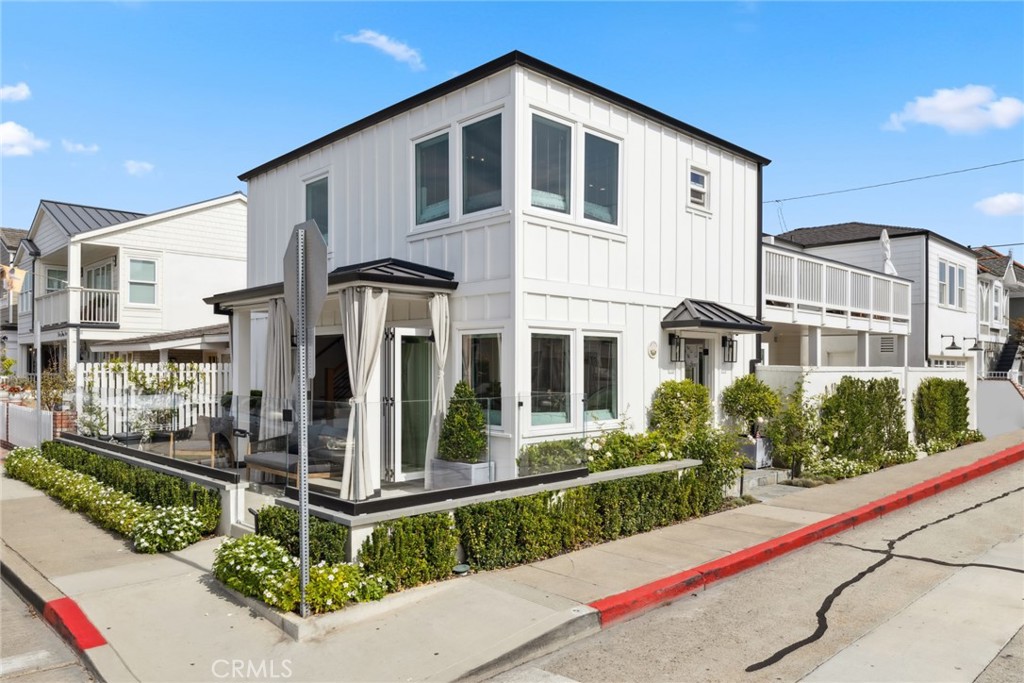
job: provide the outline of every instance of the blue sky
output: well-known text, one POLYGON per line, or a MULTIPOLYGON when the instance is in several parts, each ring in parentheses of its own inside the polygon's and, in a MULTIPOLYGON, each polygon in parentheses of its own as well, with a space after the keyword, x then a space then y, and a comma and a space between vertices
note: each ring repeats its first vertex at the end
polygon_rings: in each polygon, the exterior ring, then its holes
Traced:
MULTIPOLYGON (((764 174, 764 199, 783 199, 1024 159, 1024 3, 780 3, 286 3, 4 3, 0 7, 0 122, 3 137, 1 225, 27 228, 41 198, 149 213, 244 189, 237 175, 287 151, 516 48, 772 159, 764 174)), ((765 205, 765 231, 858 220, 931 229, 967 245, 1024 243, 1024 163, 869 190, 765 205)))

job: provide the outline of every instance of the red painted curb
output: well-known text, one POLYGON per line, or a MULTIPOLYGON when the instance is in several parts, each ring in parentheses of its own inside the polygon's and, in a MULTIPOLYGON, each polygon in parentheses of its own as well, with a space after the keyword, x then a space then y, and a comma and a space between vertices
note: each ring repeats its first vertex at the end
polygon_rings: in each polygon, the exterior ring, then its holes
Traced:
POLYGON ((1024 442, 962 467, 849 511, 685 571, 618 594, 592 602, 588 605, 598 611, 602 627, 651 608, 670 602, 682 595, 696 591, 710 584, 741 572, 827 537, 872 520, 926 498, 1024 459, 1024 442))
POLYGON ((49 623, 68 641, 78 650, 82 651, 107 644, 106 640, 72 599, 68 597, 64 597, 49 602, 44 605, 43 614, 44 619, 49 623))

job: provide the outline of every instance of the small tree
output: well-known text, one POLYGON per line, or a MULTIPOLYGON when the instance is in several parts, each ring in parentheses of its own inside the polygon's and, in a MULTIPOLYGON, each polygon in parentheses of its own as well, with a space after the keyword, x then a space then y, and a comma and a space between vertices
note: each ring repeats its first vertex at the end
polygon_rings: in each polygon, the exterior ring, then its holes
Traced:
POLYGON ((761 380, 754 375, 750 374, 741 377, 723 391, 721 397, 722 408, 727 416, 753 436, 758 436, 759 424, 775 416, 780 408, 781 402, 777 394, 773 391, 761 380))
POLYGON ((801 377, 794 386, 793 391, 781 400, 781 407, 777 416, 768 423, 765 431, 772 444, 771 454, 776 465, 790 467, 794 477, 800 476, 804 460, 813 452, 817 444, 817 438, 820 425, 819 421, 818 406, 813 402, 805 402, 804 379, 801 377))
POLYGON ((443 460, 470 463, 479 463, 487 445, 485 430, 485 416, 471 387, 464 381, 460 381, 455 387, 441 430, 438 447, 438 457, 443 460))
POLYGON ((679 438, 707 430, 710 426, 712 419, 712 408, 707 388, 689 380, 669 380, 662 383, 654 392, 649 413, 649 428, 661 432, 667 436, 679 438))

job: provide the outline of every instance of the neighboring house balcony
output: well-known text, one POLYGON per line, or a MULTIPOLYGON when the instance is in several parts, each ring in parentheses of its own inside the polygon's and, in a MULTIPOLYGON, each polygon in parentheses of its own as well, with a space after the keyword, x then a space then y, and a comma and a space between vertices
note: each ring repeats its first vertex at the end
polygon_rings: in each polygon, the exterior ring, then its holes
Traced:
POLYGON ((910 281, 770 244, 763 244, 763 320, 767 322, 892 335, 909 335, 911 330, 910 281))
POLYGON ((119 290, 79 288, 75 287, 49 292, 39 297, 35 303, 38 317, 43 328, 58 326, 69 323, 77 323, 93 325, 108 325, 115 326, 119 324, 119 290), (77 316, 71 315, 75 311, 79 311, 77 316))

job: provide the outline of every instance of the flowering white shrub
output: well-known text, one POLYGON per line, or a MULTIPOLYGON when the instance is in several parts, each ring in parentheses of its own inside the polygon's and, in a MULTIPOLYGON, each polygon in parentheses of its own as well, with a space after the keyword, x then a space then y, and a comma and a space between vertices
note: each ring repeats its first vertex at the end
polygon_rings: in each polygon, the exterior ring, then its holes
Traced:
POLYGON ((152 514, 144 516, 137 521, 133 529, 134 547, 137 552, 156 553, 180 550, 201 540, 204 523, 198 510, 187 506, 159 506, 153 510, 152 514))

